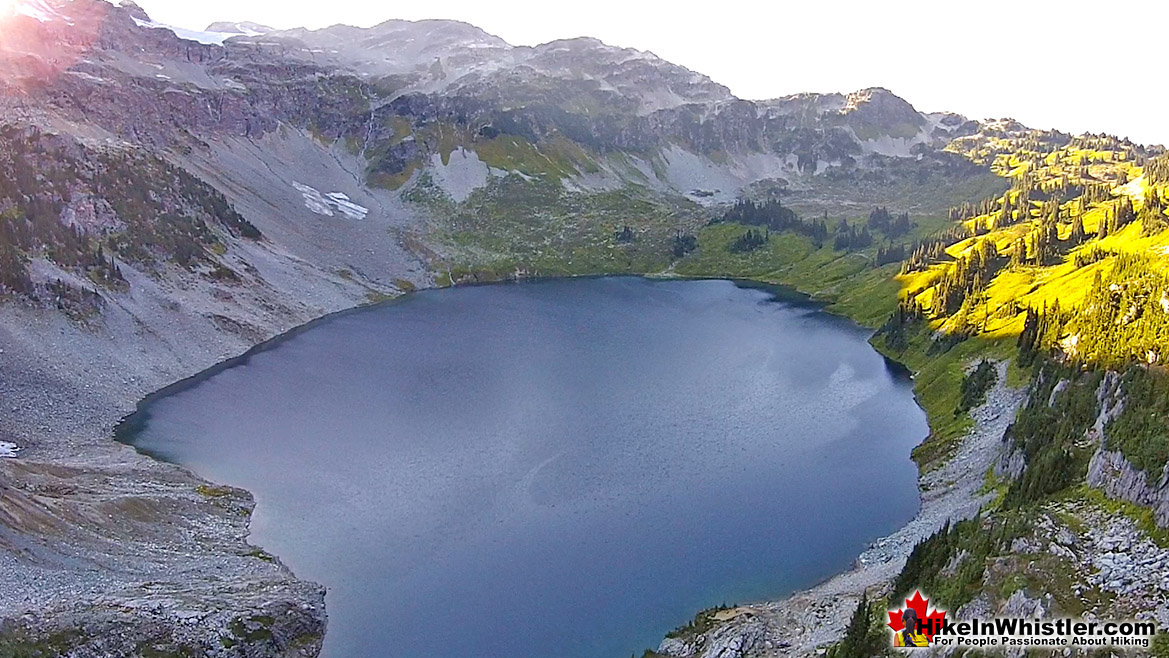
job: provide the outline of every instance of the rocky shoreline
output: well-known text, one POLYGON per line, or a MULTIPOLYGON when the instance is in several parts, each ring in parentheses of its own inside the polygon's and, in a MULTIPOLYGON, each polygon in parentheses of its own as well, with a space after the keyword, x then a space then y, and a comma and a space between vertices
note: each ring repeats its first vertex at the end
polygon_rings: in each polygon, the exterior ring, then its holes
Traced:
MULTIPOLYGON (((0 636, 36 643, 68 640, 74 656, 97 656, 129 653, 146 642, 168 650, 191 648, 206 655, 313 656, 320 651, 325 625, 324 588, 299 580, 274 557, 247 543, 252 498, 247 492, 213 485, 176 466, 148 458, 112 440, 114 426, 148 395, 244 353, 271 338, 332 313, 360 305, 358 290, 335 289, 316 296, 276 322, 247 315, 252 326, 265 326, 259 341, 252 341, 212 326, 188 325, 186 340, 156 341, 156 332, 140 332, 125 346, 110 331, 123 308, 107 312, 100 327, 83 327, 52 311, 7 307, 0 310, 0 367, 8 379, 0 383, 7 431, 1 438, 19 445, 18 459, 0 459, 0 513, 9 528, 29 531, 25 537, 8 530, 0 540, 12 550, 0 552, 0 636), (138 351, 131 375, 121 358, 129 351, 138 351), (177 342, 187 345, 184 354, 172 349, 177 342)), ((814 655, 819 648, 839 638, 861 592, 891 582, 915 544, 947 521, 973 515, 986 498, 978 492, 987 468, 999 457, 1001 438, 1024 394, 1004 386, 1006 363, 1000 363, 999 382, 971 415, 976 422, 952 460, 921 477, 922 509, 911 523, 865 550, 852 569, 782 601, 741 607, 716 628, 698 637, 665 639, 658 653, 675 656, 814 655)))
POLYGON ((915 518, 900 530, 875 542, 859 556, 851 569, 809 589, 795 593, 782 601, 745 605, 720 613, 725 622, 699 635, 665 638, 656 653, 679 658, 737 658, 747 656, 774 656, 797 657, 821 655, 829 645, 843 637, 846 626, 863 593, 885 594, 915 545, 947 523, 973 516, 992 495, 981 491, 987 472, 1003 452, 1003 434, 1026 398, 1025 391, 1006 386, 1008 361, 998 363, 998 382, 988 391, 985 403, 969 412, 975 423, 960 442, 957 452, 941 467, 922 474, 919 480, 923 505, 915 518))
POLYGON ((298 280, 297 288, 232 286, 227 296, 220 287, 180 273, 172 279, 152 278, 125 268, 133 284, 129 295, 108 295, 100 315, 78 321, 55 310, 17 303, 0 304, 0 439, 15 446, 15 457, 0 461, 0 654, 94 656, 134 655, 315 656, 320 652, 326 624, 323 587, 297 579, 278 559, 247 542, 254 501, 247 491, 216 486, 175 465, 151 459, 113 440, 114 426, 147 395, 243 353, 258 343, 328 314, 363 304, 369 285, 341 279, 273 253, 262 272, 266 281, 298 280))

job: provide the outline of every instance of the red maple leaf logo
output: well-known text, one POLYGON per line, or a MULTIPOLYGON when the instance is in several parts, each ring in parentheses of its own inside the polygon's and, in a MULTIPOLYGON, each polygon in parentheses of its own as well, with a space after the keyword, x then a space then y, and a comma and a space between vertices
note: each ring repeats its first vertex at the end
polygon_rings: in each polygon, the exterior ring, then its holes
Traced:
MULTIPOLYGON (((927 612, 929 600, 923 597, 919 591, 915 591, 914 596, 910 599, 905 599, 905 606, 914 610, 918 619, 922 622, 921 631, 931 643, 936 632, 940 629, 946 613, 944 611, 935 609, 931 612, 927 612)), ((902 618, 905 608, 895 611, 888 611, 889 621, 888 626, 896 633, 904 629, 902 618)))

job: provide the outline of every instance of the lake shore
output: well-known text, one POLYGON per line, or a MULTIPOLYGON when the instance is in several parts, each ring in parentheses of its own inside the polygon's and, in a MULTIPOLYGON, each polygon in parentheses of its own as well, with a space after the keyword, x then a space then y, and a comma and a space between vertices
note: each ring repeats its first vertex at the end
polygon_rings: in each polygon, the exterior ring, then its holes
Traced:
POLYGON ((947 523, 972 517, 993 495, 982 490, 986 473, 1001 453, 1003 435, 1025 397, 1025 391, 1007 386, 1007 361, 997 363, 998 378, 983 404, 970 412, 974 425, 960 440, 956 453, 940 467, 921 474, 919 482, 922 498, 922 508, 912 521, 894 533, 873 543, 849 570, 779 601, 742 605, 721 616, 727 620, 698 635, 666 638, 656 652, 674 658, 760 656, 813 656, 841 638, 860 599, 866 590, 871 597, 886 595, 915 545, 947 523))
MULTIPOLYGON (((295 578, 277 559, 248 544, 250 512, 254 504, 248 492, 219 487, 179 467, 148 458, 114 441, 114 428, 142 400, 256 350, 286 333, 362 305, 363 289, 335 290, 323 286, 300 298, 304 291, 285 290, 263 304, 284 312, 245 315, 255 333, 244 334, 218 322, 175 326, 173 319, 151 316, 148 332, 126 326, 142 309, 113 308, 114 317, 101 332, 93 332, 49 311, 5 309, 4 325, 18 328, 0 336, 0 364, 16 375, 4 384, 7 439, 21 447, 15 459, 0 459, 6 506, 19 505, 32 511, 14 525, 42 537, 45 525, 61 528, 23 554, 4 553, 0 578, 10 596, 0 597, 0 618, 8 620, 0 633, 33 641, 82 625, 132 644, 151 634, 173 634, 178 646, 224 635, 240 620, 272 618, 271 611, 289 613, 294 623, 273 630, 269 655, 282 655, 293 642, 298 643, 297 655, 314 655, 326 627, 322 587, 295 578), (127 519, 123 508, 142 504, 148 503, 152 514, 143 520, 127 519), (79 529, 77 518, 109 519, 79 529), (238 587, 223 587, 223 573, 238 581, 238 587), (189 544, 192 528, 200 538, 194 547, 189 544)), ((912 545, 960 509, 977 509, 968 493, 980 487, 983 469, 964 476, 965 486, 926 481, 922 513, 907 527, 889 537, 856 568, 783 601, 761 604, 761 614, 741 615, 711 634, 763 644, 813 647, 838 637, 861 589, 894 576, 912 545), (836 602, 818 618, 806 602, 823 597, 836 602), (943 493, 948 488, 962 491, 933 502, 929 487, 943 493)))

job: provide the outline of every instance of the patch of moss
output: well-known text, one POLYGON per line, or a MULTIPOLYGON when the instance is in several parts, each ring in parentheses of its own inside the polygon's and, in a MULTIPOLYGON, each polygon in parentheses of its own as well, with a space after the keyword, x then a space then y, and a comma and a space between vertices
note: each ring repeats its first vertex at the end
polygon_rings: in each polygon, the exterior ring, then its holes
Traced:
POLYGON ((371 290, 366 291, 366 305, 374 305, 394 299, 394 296, 379 291, 371 290))
POLYGON ((236 640, 249 644, 267 641, 272 638, 271 628, 275 620, 272 616, 258 615, 245 619, 236 619, 231 622, 230 629, 236 640))
POLYGON ((717 624, 716 614, 722 611, 728 610, 730 607, 723 603, 722 605, 706 609, 701 611, 688 623, 669 632, 666 637, 687 639, 695 637, 704 633, 715 627, 717 624))
POLYGON ((273 555, 259 548, 255 548, 247 552, 246 556, 262 560, 271 563, 275 563, 276 559, 273 555))
POLYGON ((23 631, 9 631, 0 633, 0 656, 7 658, 55 658, 64 654, 83 643, 84 637, 81 632, 75 629, 59 631, 43 637, 32 636, 23 631))
POLYGON ((201 484, 196 487, 196 490, 199 494, 209 498, 221 498, 231 496, 234 490, 230 487, 201 484))

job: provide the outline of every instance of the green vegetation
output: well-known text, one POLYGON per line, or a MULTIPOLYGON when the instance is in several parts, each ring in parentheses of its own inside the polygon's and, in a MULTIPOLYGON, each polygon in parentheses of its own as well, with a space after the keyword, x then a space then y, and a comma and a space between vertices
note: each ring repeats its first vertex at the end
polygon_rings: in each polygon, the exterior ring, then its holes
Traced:
POLYGON ((716 626, 718 622, 717 619, 718 614, 730 609, 726 604, 721 605, 700 611, 690 622, 669 632, 666 637, 675 638, 691 638, 702 634, 716 626))
POLYGON ((1005 438, 1013 448, 1021 451, 1027 462, 1023 477, 1013 482, 1004 500, 1004 507, 1016 507, 1037 503, 1075 484, 1084 477, 1094 446, 1085 445, 1082 439, 1098 415, 1098 403, 1096 393, 1101 377, 1098 372, 1080 370, 1046 362, 1038 368, 1030 390, 1028 402, 1019 412, 1016 422, 1009 427, 1005 438))
POLYGON ((1010 542, 1026 528, 1025 517, 1015 514, 1005 514, 993 519, 979 516, 952 525, 948 524, 915 547, 894 584, 892 599, 899 600, 907 597, 914 589, 919 588, 931 594, 933 604, 941 608, 952 610, 970 601, 979 593, 988 561, 1000 555, 1010 552, 1010 542))
MULTIPOLYGON (((491 281, 521 276, 566 276, 627 273, 657 273, 669 267, 679 236, 692 235, 705 219, 697 206, 675 198, 658 198, 634 188, 600 193, 570 192, 558 180, 529 179, 516 173, 500 178, 494 177, 462 204, 453 204, 428 180, 419 181, 409 193, 411 200, 427 205, 444 220, 435 237, 447 246, 448 257, 431 263, 432 270, 448 274, 453 282, 491 281)), ((682 250, 690 242, 683 237, 682 250)))
POLYGON ((226 235, 260 240, 261 233, 230 206, 221 193, 191 174, 155 156, 133 149, 89 151, 60 137, 29 129, 1 128, 0 133, 0 289, 32 299, 46 299, 78 318, 99 303, 97 288, 126 289, 120 261, 150 267, 166 261, 190 268, 208 263, 208 276, 231 281, 239 277, 216 260, 224 252, 220 240, 226 235), (80 289, 60 279, 37 288, 26 267, 31 258, 43 258, 94 283, 95 289, 80 289), (89 212, 98 220, 85 223, 70 218, 89 212))
POLYGON ((275 563, 276 559, 274 556, 259 548, 255 548, 246 553, 247 557, 252 557, 271 563, 275 563))
POLYGON ((233 491, 231 488, 227 487, 208 485, 201 484, 196 487, 196 491, 201 495, 210 498, 223 498, 231 495, 233 491))
POLYGON ((883 606, 871 604, 865 592, 862 596, 851 618, 844 637, 840 642, 830 648, 827 654, 827 658, 869 658, 890 654, 890 646, 883 606))
POLYGON ((265 642, 273 638, 271 628, 275 621, 273 617, 260 615, 250 617, 246 619, 238 618, 231 622, 230 626, 232 637, 221 637, 221 642, 229 648, 240 643, 251 644, 265 642))
POLYGON ((1125 399, 1125 406, 1119 415, 1106 427, 1107 447, 1118 449, 1133 466, 1145 472, 1151 482, 1157 482, 1164 472, 1169 459, 1169 377, 1139 367, 1129 369, 1125 374, 1121 384, 1125 399))
POLYGON ((719 217, 711 220, 711 224, 725 223, 765 228, 767 232, 789 231, 808 236, 818 246, 822 244, 828 235, 827 223, 823 221, 802 221, 793 209, 785 207, 779 199, 771 199, 757 203, 751 200, 740 200, 719 217))
POLYGON ((1155 658, 1169 658, 1169 633, 1157 633, 1151 647, 1151 655, 1155 658))
POLYGON ((55 658, 66 654, 83 642, 83 637, 80 631, 73 629, 61 631, 42 637, 33 637, 21 630, 6 629, 0 633, 0 655, 9 658, 55 658))
POLYGON ((739 254, 753 251, 766 245, 770 240, 770 234, 765 231, 759 231, 751 227, 732 241, 728 248, 731 253, 739 254))
POLYGON ((984 403, 986 399, 986 393, 997 382, 997 371, 993 363, 986 359, 982 359, 978 364, 975 369, 966 375, 962 382, 960 390, 961 397, 953 415, 958 416, 984 403))
POLYGON ((1058 495, 1053 499, 1074 501, 1085 503, 1111 517, 1123 516, 1131 520, 1158 545, 1163 548, 1169 548, 1169 528, 1158 527, 1153 511, 1149 508, 1126 501, 1110 498, 1102 491, 1085 484, 1081 484, 1058 495))

